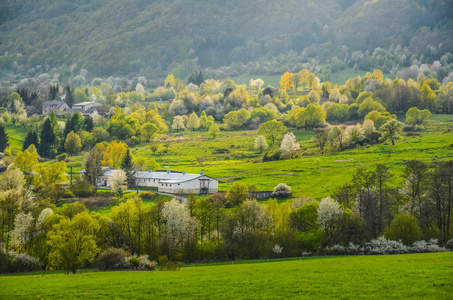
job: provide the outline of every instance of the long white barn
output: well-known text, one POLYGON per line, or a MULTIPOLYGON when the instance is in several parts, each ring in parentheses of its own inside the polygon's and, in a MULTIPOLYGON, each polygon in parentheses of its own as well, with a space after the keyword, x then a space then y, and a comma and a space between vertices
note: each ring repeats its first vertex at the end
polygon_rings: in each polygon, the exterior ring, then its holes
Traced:
MULTIPOLYGON (((218 192, 218 180, 205 175, 202 171, 198 174, 191 174, 184 172, 186 171, 181 172, 166 170, 168 171, 155 171, 150 170, 146 171, 136 171, 135 175, 136 179, 136 184, 141 187, 150 187, 157 188, 158 192, 163 192, 175 194, 210 194, 218 192)), ((98 187, 110 187, 114 169, 103 167, 104 172, 103 175, 98 177, 96 181, 98 187)), ((81 173, 85 173, 85 169, 78 172, 81 173)))

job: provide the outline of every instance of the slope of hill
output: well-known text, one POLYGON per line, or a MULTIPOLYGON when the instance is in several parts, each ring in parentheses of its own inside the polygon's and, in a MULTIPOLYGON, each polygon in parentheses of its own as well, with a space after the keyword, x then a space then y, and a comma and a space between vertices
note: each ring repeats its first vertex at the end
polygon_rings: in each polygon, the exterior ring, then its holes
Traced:
POLYGON ((234 0, 223 2, 200 0, 167 0, 149 1, 137 0, 125 1, 115 0, 106 2, 100 0, 88 1, 21 0, 17 1, 3 1, 0 5, 0 69, 13 70, 17 73, 32 70, 31 75, 46 72, 51 68, 76 64, 78 68, 84 68, 98 76, 113 75, 126 75, 134 72, 149 76, 162 76, 178 63, 191 58, 202 68, 216 68, 234 63, 248 63, 263 58, 270 60, 275 56, 292 50, 299 53, 307 47, 331 42, 335 46, 326 56, 335 56, 340 46, 345 45, 350 50, 372 51, 377 47, 389 47, 393 45, 413 46, 413 54, 426 53, 426 45, 435 45, 436 49, 429 57, 435 60, 452 49, 451 1, 374 0, 368 2, 364 0, 323 0, 319 1, 301 0, 265 1, 261 0, 245 1, 234 0), (437 47, 441 40, 444 46, 437 47))

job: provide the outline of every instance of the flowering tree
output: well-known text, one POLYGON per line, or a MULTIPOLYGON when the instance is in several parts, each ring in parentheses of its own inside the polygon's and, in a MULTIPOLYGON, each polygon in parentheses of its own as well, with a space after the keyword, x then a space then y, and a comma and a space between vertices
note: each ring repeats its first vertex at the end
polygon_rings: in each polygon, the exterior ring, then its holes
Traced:
POLYGON ((123 193, 123 191, 127 189, 127 176, 125 171, 123 170, 115 170, 112 172, 113 174, 111 181, 111 188, 113 193, 121 196, 123 193))
POLYGON ((289 196, 291 193, 291 187, 284 183, 280 183, 275 187, 274 187, 273 191, 273 195, 278 197, 282 197, 289 196))
POLYGON ((265 137, 261 135, 257 137, 254 142, 254 148, 261 151, 260 152, 260 153, 264 152, 262 151, 268 148, 268 146, 265 138, 263 138, 265 137))
POLYGON ((300 144, 297 141, 293 133, 291 132, 285 134, 281 143, 280 150, 282 155, 292 157, 296 151, 300 148, 300 144))
POLYGON ((162 212, 163 219, 166 221, 164 231, 164 237, 168 243, 169 249, 169 254, 170 258, 174 258, 177 249, 181 248, 185 243, 190 241, 194 238, 194 234, 197 226, 196 219, 190 216, 189 212, 186 205, 182 203, 175 199, 173 199, 170 201, 165 203, 162 212))
POLYGON ((334 237, 335 230, 336 230, 340 219, 343 215, 343 211, 340 206, 335 200, 330 197, 326 197, 321 200, 318 207, 317 211, 318 217, 318 222, 320 226, 325 232, 325 236, 327 244, 330 244, 334 237))
POLYGON ((179 131, 180 130, 184 130, 185 128, 184 122, 184 118, 180 116, 175 116, 173 120, 172 129, 179 131))

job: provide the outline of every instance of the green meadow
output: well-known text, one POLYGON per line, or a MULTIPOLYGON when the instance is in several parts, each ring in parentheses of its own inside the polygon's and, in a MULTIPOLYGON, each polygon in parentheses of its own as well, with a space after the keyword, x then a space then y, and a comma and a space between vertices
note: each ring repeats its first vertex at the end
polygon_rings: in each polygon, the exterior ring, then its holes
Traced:
MULTIPOLYGON (((373 168, 380 163, 388 165, 395 175, 394 185, 400 184, 403 169, 407 160, 417 159, 429 163, 453 159, 453 147, 448 146, 453 142, 453 115, 433 115, 425 126, 425 131, 410 134, 402 133, 402 139, 397 141, 390 156, 382 151, 382 147, 390 145, 381 143, 365 147, 353 148, 338 152, 331 152, 329 148, 322 156, 312 141, 313 131, 289 128, 296 136, 301 145, 301 150, 296 158, 267 162, 262 162, 263 154, 253 148, 254 140, 257 136, 257 130, 243 131, 223 131, 214 139, 205 132, 193 132, 171 133, 164 136, 158 141, 158 149, 154 155, 148 144, 131 147, 133 154, 155 159, 162 168, 196 173, 203 171, 209 176, 220 179, 219 190, 225 192, 234 181, 239 181, 250 186, 255 186, 257 190, 272 190, 277 184, 282 182, 292 186, 293 196, 307 196, 319 199, 332 194, 335 189, 351 180, 353 174, 358 167, 373 168)), ((19 149, 25 133, 21 128, 8 126, 7 130, 12 145, 19 149)), ((77 172, 83 168, 83 156, 69 157, 67 165, 77 172)), ((278 145, 273 145, 266 151, 271 152, 278 150, 278 145)))
MULTIPOLYGON (((132 148, 135 155, 153 157, 164 168, 190 172, 199 172, 203 170, 207 175, 220 180, 220 190, 225 192, 234 181, 239 181, 250 186, 254 185, 259 190, 272 190, 278 183, 283 182, 291 186, 295 196, 303 195, 318 198, 330 195, 334 189, 352 179, 352 175, 358 167, 374 168, 376 164, 381 163, 388 165, 398 181, 407 160, 416 159, 429 163, 433 162, 453 159, 453 148, 448 146, 453 140, 453 116, 443 115, 434 115, 430 123, 426 125, 425 131, 409 136, 403 133, 402 139, 397 141, 390 156, 382 151, 382 143, 366 147, 349 149, 341 152, 334 152, 321 155, 312 141, 313 131, 288 129, 294 132, 301 145, 301 150, 297 158, 266 162, 262 162, 263 153, 258 153, 253 147, 254 139, 258 136, 256 131, 223 132, 214 139, 208 137, 206 133, 192 132, 174 134, 165 142, 169 144, 168 151, 162 144, 154 156, 147 145, 132 148)), ((277 150, 277 145, 273 145, 268 151, 277 150)))
POLYGON ((7 299, 90 299, 268 299, 359 299, 450 299, 453 292, 453 252, 444 253, 370 256, 304 258, 285 261, 273 261, 248 264, 200 265, 183 267, 178 271, 146 271, 90 272, 71 275, 50 272, 0 276, 0 299, 7 299))

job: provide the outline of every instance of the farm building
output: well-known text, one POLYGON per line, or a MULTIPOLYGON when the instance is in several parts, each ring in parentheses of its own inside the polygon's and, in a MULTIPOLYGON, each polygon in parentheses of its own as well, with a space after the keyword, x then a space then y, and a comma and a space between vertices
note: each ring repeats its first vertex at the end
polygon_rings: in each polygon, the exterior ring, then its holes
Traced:
MULTIPOLYGON (((161 171, 155 171, 149 170, 147 171, 136 171, 135 175, 136 179, 136 184, 141 187, 150 187, 157 188, 158 192, 163 192, 175 194, 209 194, 218 192, 218 180, 205 175, 202 171, 198 174, 189 174, 184 171, 180 172, 167 170, 161 171)), ((110 187, 111 185, 110 179, 113 175, 114 169, 103 167, 104 174, 98 177, 96 181, 98 187, 110 187)), ((78 173, 85 173, 84 169, 78 173)))

